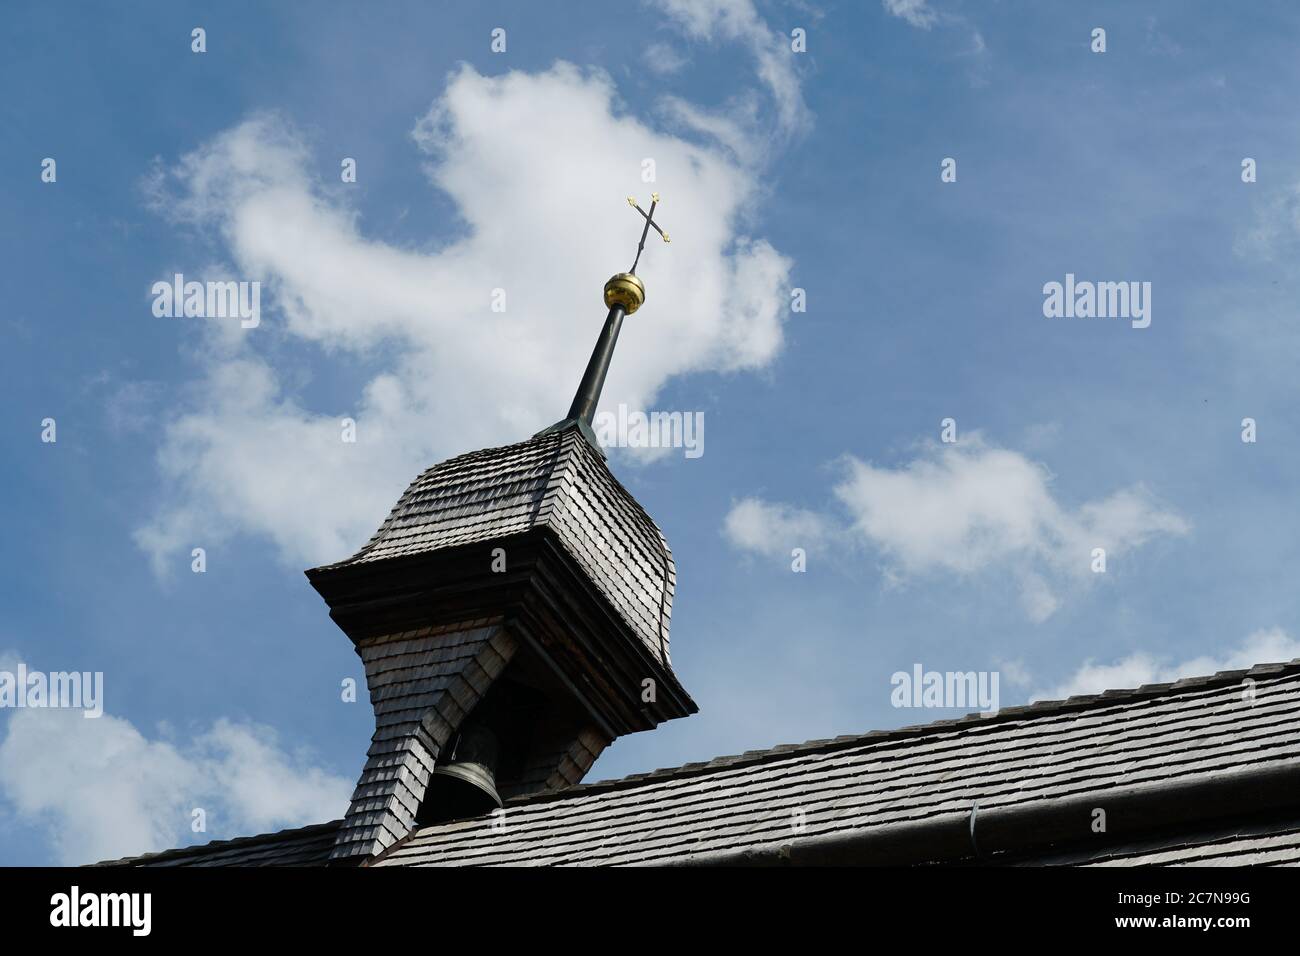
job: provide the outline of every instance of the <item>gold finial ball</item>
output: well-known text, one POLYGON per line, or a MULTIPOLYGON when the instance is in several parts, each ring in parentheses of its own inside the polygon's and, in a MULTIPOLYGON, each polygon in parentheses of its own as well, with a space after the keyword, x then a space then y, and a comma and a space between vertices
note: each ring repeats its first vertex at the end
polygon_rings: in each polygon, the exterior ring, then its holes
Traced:
POLYGON ((608 309, 620 304, 627 314, 632 315, 645 301, 645 288, 640 278, 630 273, 618 273, 611 277, 604 286, 604 300, 608 309))

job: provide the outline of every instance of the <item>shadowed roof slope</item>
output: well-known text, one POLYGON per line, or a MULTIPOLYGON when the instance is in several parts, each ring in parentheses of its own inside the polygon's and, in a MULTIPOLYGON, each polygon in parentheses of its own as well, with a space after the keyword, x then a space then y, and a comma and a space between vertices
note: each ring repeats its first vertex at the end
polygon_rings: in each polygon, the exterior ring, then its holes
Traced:
POLYGON ((1136 866, 1300 866, 1300 814, 1280 822, 1237 824, 1206 829, 1190 834, 1130 843, 1089 852, 1065 854, 1033 860, 1033 865, 1129 867, 1136 866))

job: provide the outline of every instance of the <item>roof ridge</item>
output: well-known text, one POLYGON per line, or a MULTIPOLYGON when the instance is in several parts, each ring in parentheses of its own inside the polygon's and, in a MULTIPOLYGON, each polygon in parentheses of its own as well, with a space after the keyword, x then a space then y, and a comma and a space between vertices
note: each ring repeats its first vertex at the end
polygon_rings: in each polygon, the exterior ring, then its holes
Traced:
POLYGON ((1135 688, 1111 689, 1092 695, 1078 695, 1062 700, 1037 701, 1029 704, 999 709, 996 714, 985 716, 977 712, 927 723, 787 744, 699 761, 578 785, 557 791, 547 791, 521 795, 507 800, 506 805, 537 803, 600 792, 619 790, 649 782, 698 775, 718 770, 758 764, 779 758, 842 749, 866 742, 876 742, 923 736, 975 723, 991 725, 1010 720, 1041 717, 1108 706, 1120 701, 1178 695, 1183 692, 1225 686, 1247 677, 1300 674, 1300 657, 1287 662, 1261 663, 1246 669, 1219 671, 1211 675, 1187 677, 1173 682, 1141 685, 1135 688))
POLYGON ((669 633, 672 601, 675 596, 676 566, 672 552, 662 528, 632 493, 619 479, 603 456, 588 446, 585 450, 586 464, 602 472, 614 492, 653 532, 653 536, 647 535, 658 548, 663 577, 657 619, 657 634, 659 645, 659 654, 664 663, 671 664, 669 644, 669 633))
MULTIPOLYGON (((397 501, 372 535, 355 553, 341 560, 317 567, 311 571, 330 570, 358 562, 385 540, 388 533, 400 518, 398 510, 403 501, 434 472, 444 470, 453 471, 455 466, 470 460, 493 457, 530 444, 544 445, 553 440, 561 433, 545 433, 516 442, 468 451, 429 465, 407 484, 399 496, 397 501)), ((554 470, 555 460, 553 456, 550 468, 554 470)))
POLYGON ((322 823, 317 823, 295 828, 287 828, 278 831, 224 840, 212 840, 207 843, 181 847, 87 864, 89 866, 120 866, 131 863, 180 858, 190 855, 200 855, 219 849, 245 847, 261 842, 269 842, 293 836, 305 836, 317 831, 323 832, 331 828, 337 828, 343 821, 339 819, 322 823))
POLYGON ((556 447, 551 459, 546 480, 542 494, 535 508, 532 521, 533 525, 550 523, 557 512, 557 502, 561 487, 568 478, 573 465, 576 442, 586 443, 575 427, 551 434, 558 436, 556 447))

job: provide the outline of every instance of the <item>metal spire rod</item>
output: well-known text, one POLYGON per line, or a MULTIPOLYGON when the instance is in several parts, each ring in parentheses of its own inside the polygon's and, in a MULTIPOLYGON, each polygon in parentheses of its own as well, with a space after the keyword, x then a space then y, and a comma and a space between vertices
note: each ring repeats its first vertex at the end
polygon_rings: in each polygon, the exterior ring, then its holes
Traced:
POLYGON ((604 286, 604 299, 609 311, 566 418, 538 434, 562 430, 576 425, 592 446, 599 450, 599 445, 592 428, 593 419, 610 365, 623 319, 636 311, 645 301, 645 286, 635 273, 649 231, 652 227, 666 243, 670 241, 669 235, 652 219, 660 197, 655 192, 648 212, 641 208, 634 197, 628 196, 627 201, 645 220, 635 259, 629 272, 615 274, 604 286))
POLYGON ((666 243, 671 241, 668 234, 652 219, 661 197, 653 192, 649 211, 644 210, 633 196, 626 197, 628 202, 645 220, 633 264, 628 273, 618 274, 610 279, 605 288, 605 301, 610 310, 570 409, 568 418, 591 425, 612 357, 623 319, 637 310, 644 300, 645 292, 644 285, 635 273, 649 231, 652 227, 666 243))

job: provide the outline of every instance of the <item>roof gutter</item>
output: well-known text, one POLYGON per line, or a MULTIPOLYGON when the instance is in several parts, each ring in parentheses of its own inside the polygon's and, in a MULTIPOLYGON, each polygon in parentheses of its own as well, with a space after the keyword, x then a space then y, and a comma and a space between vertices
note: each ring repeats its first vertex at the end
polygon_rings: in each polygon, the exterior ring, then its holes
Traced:
POLYGON ((1056 799, 984 808, 977 803, 969 809, 918 822, 873 825, 757 847, 692 854, 664 862, 669 866, 784 866, 868 865, 897 866, 931 863, 976 863, 1034 852, 1099 849, 1134 838, 1149 838, 1165 830, 1261 812, 1300 808, 1300 763, 1294 760, 1253 770, 1221 773, 1161 784, 1115 788, 1056 799), (1098 809, 1104 811, 1104 832, 1095 832, 1098 809))

